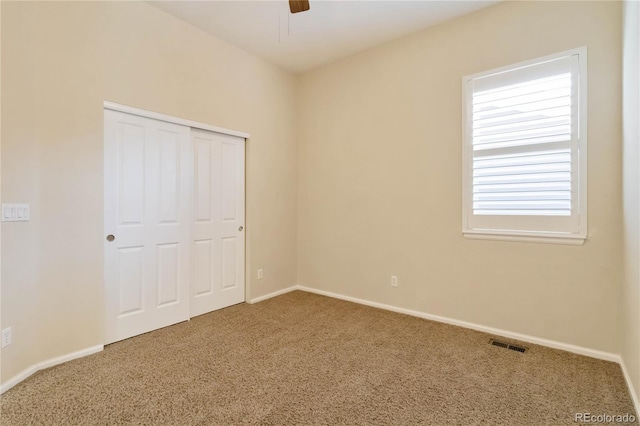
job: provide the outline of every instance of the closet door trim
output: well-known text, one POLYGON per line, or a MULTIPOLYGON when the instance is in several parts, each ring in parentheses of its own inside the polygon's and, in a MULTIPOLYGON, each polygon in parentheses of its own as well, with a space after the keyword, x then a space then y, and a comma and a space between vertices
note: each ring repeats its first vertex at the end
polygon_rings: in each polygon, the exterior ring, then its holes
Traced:
POLYGON ((122 112, 129 114, 153 119, 180 125, 193 128, 211 131, 214 132, 248 139, 250 134, 236 130, 224 128, 208 124, 172 116, 160 113, 124 105, 108 101, 104 101, 104 108, 110 110, 122 112))

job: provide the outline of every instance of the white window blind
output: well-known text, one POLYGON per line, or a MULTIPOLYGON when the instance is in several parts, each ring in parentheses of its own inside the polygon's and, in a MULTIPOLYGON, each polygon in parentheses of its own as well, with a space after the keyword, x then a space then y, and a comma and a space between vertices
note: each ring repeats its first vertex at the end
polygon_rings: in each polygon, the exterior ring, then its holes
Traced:
POLYGON ((493 233, 508 235, 584 238, 586 225, 583 209, 586 183, 583 160, 586 147, 584 87, 586 82, 585 68, 586 51, 579 49, 539 60, 465 78, 465 197, 465 233, 493 233))

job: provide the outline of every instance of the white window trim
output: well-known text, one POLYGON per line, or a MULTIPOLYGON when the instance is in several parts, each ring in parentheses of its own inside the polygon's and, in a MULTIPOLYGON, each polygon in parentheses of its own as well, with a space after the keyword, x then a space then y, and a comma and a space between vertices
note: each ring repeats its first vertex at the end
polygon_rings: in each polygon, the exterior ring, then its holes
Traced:
POLYGON ((462 103, 463 107, 462 122, 462 150, 463 154, 462 165, 463 188, 462 203, 463 208, 462 221, 463 234, 465 238, 491 240, 529 242, 574 245, 582 245, 587 237, 587 101, 587 47, 578 48, 518 63, 462 77, 462 103), (578 105, 580 121, 578 130, 580 135, 579 148, 579 188, 578 192, 579 202, 579 229, 577 233, 564 233, 514 230, 470 229, 468 223, 468 216, 471 212, 472 186, 471 166, 473 152, 467 118, 470 114, 471 101, 470 97, 472 93, 468 90, 468 82, 477 78, 568 56, 579 54, 580 96, 578 105))

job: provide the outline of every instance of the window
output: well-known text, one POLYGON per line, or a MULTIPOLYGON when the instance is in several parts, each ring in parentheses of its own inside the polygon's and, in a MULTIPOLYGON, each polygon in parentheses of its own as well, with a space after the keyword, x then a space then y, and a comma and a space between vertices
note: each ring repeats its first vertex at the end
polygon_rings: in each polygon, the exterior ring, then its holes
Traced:
POLYGON ((463 233, 468 237, 576 244, 582 244, 586 235, 586 47, 479 74, 464 78, 463 217, 463 233))

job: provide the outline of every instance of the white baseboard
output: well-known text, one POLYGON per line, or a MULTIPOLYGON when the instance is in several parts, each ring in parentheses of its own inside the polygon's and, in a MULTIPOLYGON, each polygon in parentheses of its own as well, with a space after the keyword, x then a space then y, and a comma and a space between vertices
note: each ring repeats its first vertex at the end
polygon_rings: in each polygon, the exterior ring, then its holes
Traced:
POLYGON ((619 359, 619 363, 622 369, 631 397, 633 401, 636 413, 636 417, 640 416, 640 401, 639 396, 635 389, 629 373, 623 358, 620 355, 619 359))
POLYGON ((92 347, 91 347, 55 358, 49 359, 29 367, 10 379, 0 385, 0 395, 38 371, 76 359, 83 357, 102 351, 105 347, 102 345, 97 345, 92 347))
POLYGON ((272 293, 248 300, 247 301, 246 303, 250 304, 254 304, 274 297, 287 293, 294 291, 298 289, 298 286, 290 286, 292 287, 285 288, 272 293))
POLYGON ((343 300, 386 310, 421 318, 438 322, 457 326, 483 332, 494 335, 566 351, 577 354, 608 361, 619 362, 620 358, 618 354, 610 353, 560 342, 517 333, 450 318, 407 309, 339 294, 298 285, 296 289, 308 292, 343 300))

